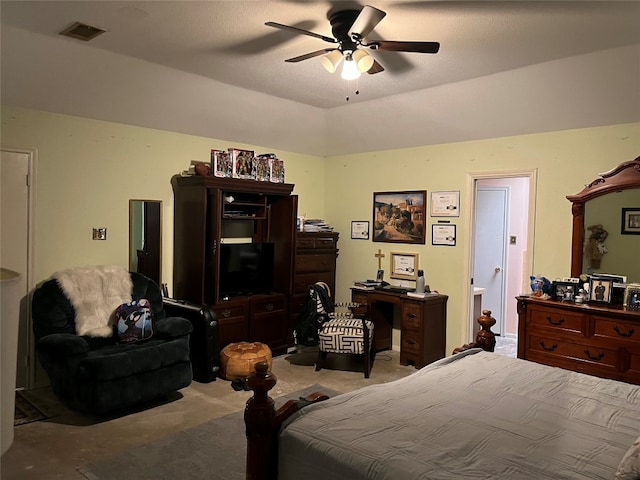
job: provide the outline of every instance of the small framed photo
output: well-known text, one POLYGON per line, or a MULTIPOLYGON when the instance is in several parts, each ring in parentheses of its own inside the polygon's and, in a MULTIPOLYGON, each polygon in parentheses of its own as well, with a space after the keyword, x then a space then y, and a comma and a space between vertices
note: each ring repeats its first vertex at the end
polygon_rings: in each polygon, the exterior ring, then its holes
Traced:
POLYGON ((554 281, 552 285, 552 292, 553 299, 560 301, 574 301, 575 296, 577 292, 579 286, 576 282, 568 281, 554 281))
POLYGON ((412 253, 397 253, 391 252, 391 268, 390 277, 392 278, 404 280, 417 280, 418 264, 418 254, 412 253))
POLYGON ((612 294, 613 286, 613 280, 610 278, 606 278, 594 276, 595 277, 591 277, 589 284, 589 301, 591 302, 610 303, 612 294))
POLYGON ((382 269, 378 269, 377 271, 376 278, 376 282, 378 282, 382 283, 384 280, 384 270, 382 269))
POLYGON ((253 179, 253 164, 255 151, 231 148, 229 151, 231 156, 233 168, 233 178, 253 179))
POLYGON ((622 208, 621 234, 631 234, 640 235, 640 207, 635 208, 622 208))
POLYGON ((640 284, 630 284, 625 287, 624 300, 623 304, 626 308, 634 310, 640 310, 640 284))
POLYGON ((369 240, 369 221, 351 221, 351 239, 369 240))
POLYGON ((460 191, 435 191, 431 192, 430 215, 433 217, 460 217, 460 191))

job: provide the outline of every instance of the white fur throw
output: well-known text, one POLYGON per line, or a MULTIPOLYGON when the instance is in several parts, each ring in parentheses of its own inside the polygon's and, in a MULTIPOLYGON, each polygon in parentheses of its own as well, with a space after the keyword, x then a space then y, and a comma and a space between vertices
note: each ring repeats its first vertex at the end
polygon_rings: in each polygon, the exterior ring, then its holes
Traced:
POLYGON ((58 283, 66 296, 74 307, 76 315, 75 320, 76 334, 94 337, 112 337, 116 308, 120 305, 131 301, 132 282, 128 271, 121 266, 107 265, 103 266, 80 267, 68 269, 54 273, 53 277, 58 283))

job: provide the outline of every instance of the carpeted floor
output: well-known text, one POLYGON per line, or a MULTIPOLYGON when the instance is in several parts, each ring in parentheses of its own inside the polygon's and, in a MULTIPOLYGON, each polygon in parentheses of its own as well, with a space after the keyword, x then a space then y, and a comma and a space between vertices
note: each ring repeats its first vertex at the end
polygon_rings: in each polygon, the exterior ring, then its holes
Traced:
MULTIPOLYGON (((134 448, 126 452, 77 468, 88 480, 119 480, 131 478, 138 480, 198 480, 214 478, 221 480, 245 480, 246 442, 242 412, 236 412, 134 448)), ((275 399, 276 409, 290 399, 296 399, 314 392, 322 392, 331 397, 341 393, 320 385, 313 385, 302 390, 275 399)))
POLYGON ((15 405, 14 426, 18 426, 45 419, 48 417, 36 407, 28 401, 20 391, 16 391, 15 405))

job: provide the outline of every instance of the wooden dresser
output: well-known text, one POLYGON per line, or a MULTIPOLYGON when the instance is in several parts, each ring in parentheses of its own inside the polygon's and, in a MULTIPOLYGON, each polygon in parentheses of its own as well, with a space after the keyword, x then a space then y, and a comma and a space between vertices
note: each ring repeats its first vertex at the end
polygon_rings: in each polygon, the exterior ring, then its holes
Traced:
POLYGON ((517 298, 519 321, 518 336, 518 357, 540 363, 613 379, 640 384, 640 312, 625 309, 622 305, 594 304, 577 304, 522 296, 517 298))
MULTIPOLYGON (((317 282, 323 282, 328 285, 333 298, 335 291, 336 264, 338 253, 337 245, 339 236, 338 232, 296 232, 293 281, 292 293, 289 306, 290 318, 290 327, 288 331, 292 332, 297 322, 299 314, 306 297, 308 287, 317 282)), ((290 343, 294 344, 292 338, 290 343)))

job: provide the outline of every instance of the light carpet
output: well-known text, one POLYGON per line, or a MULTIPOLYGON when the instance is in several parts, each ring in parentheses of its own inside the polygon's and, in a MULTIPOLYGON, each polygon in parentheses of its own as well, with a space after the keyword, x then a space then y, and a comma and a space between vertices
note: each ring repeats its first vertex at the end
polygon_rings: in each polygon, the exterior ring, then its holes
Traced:
MULTIPOLYGON (((134 448, 114 456, 77 468, 89 480, 120 480, 132 478, 139 480, 211 480, 245 480, 246 442, 243 412, 239 411, 134 448)), ((321 392, 331 397, 341 393, 317 384, 298 391, 274 399, 277 409, 288 400, 306 396, 314 392, 321 392)))

